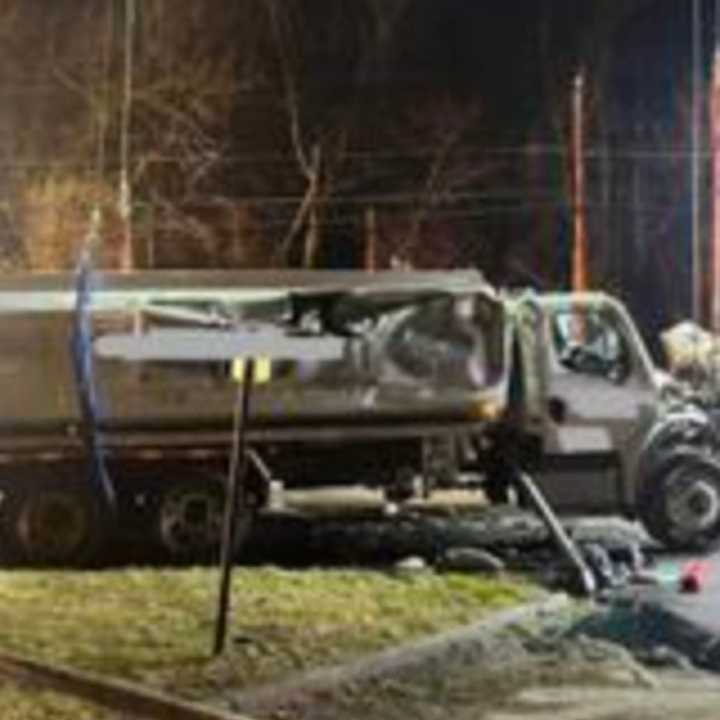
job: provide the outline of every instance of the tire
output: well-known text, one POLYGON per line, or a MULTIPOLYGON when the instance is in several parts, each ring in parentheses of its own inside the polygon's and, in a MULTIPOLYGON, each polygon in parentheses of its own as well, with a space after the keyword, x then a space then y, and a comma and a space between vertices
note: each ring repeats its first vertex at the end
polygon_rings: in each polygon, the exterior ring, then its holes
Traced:
MULTIPOLYGON (((185 479, 173 482, 169 481, 156 493, 153 523, 153 533, 160 546, 164 561, 181 564, 216 561, 219 557, 223 522, 225 491, 223 483, 216 478, 201 475, 194 479, 185 479)), ((233 542, 233 553, 238 553, 249 535, 255 513, 249 508, 240 508, 238 518, 238 524, 233 542)))
POLYGON ((717 445, 717 436, 711 424, 705 421, 705 416, 688 410, 684 413, 677 413, 668 417, 658 424, 651 432, 647 442, 641 453, 641 462, 639 469, 641 478, 650 473, 659 463, 663 462, 674 453, 686 450, 698 452, 707 452, 717 445))
POLYGON ((716 459, 701 451, 688 448, 683 448, 667 454, 654 463, 643 480, 638 496, 637 509, 638 515, 648 533, 669 549, 681 551, 708 552, 720 547, 720 464, 716 459))
POLYGON ((112 526, 108 519, 108 514, 90 487, 65 478, 43 478, 2 483, 3 501, 0 507, 0 525, 1 555, 3 563, 48 567, 83 567, 95 563, 100 557, 112 526))

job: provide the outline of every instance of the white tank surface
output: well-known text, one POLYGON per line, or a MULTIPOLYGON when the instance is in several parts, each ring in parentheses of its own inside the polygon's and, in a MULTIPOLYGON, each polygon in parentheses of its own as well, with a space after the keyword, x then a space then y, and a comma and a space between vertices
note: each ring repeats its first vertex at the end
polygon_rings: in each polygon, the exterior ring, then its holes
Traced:
MULTIPOLYGON (((168 271, 125 274, 92 273, 88 307, 93 344, 92 361, 101 418, 108 423, 197 425, 213 421, 226 426, 234 398, 233 358, 259 354, 265 346, 275 347, 270 381, 257 388, 251 409, 254 419, 275 424, 332 420, 371 420, 376 416, 424 418, 438 416, 469 420, 486 401, 497 406, 503 395, 503 308, 480 274, 472 271, 436 272, 275 271, 197 272, 168 271), (288 316, 299 306, 304 313, 293 326, 288 316)), ((71 343, 78 299, 73 275, 11 277, 0 280, 0 428, 35 423, 64 435, 78 419, 78 393, 72 369, 71 343)))

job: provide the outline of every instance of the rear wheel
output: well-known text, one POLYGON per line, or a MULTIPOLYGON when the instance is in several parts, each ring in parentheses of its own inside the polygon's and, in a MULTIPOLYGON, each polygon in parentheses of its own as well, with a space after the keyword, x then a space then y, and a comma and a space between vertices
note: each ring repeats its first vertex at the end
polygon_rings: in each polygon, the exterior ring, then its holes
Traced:
POLYGON ((89 564, 97 559, 107 537, 109 523, 100 503, 90 489, 62 478, 47 478, 29 482, 3 483, 3 500, 1 508, 2 538, 2 555, 5 562, 43 566, 80 566, 89 564))
POLYGON ((690 449, 681 449, 658 461, 648 473, 638 499, 638 514, 648 532, 656 539, 671 549, 707 552, 720 546, 720 462, 702 452, 690 449))
MULTIPOLYGON (((154 524, 156 536, 166 558, 173 562, 205 562, 218 558, 223 524, 224 502, 225 495, 223 483, 213 478, 200 477, 196 480, 187 480, 169 484, 158 492, 154 524)), ((248 508, 242 506, 238 512, 238 524, 233 542, 234 551, 238 552, 251 530, 253 512, 248 508)))

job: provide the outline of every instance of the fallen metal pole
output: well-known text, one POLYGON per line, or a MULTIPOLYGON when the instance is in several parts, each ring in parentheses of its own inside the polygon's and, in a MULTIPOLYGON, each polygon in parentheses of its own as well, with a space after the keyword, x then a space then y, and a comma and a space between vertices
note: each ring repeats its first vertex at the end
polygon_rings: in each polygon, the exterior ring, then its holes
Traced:
POLYGON ((524 493, 545 524, 553 539, 564 555, 576 571, 577 591, 586 596, 591 596, 597 591, 597 585, 594 575, 585 562, 580 552, 559 521, 556 515, 531 477, 516 467, 513 473, 513 479, 524 493))
POLYGON ((214 649, 214 656, 221 655, 225 648, 227 632, 227 620, 230 598, 232 569, 234 564, 235 537, 237 532, 238 513, 240 504, 240 490, 245 487, 245 479, 248 461, 246 449, 246 438, 251 392, 255 374, 255 362, 251 357, 244 364, 242 381, 238 391, 234 415, 234 436, 225 501, 221 550, 221 576, 215 632, 214 649))

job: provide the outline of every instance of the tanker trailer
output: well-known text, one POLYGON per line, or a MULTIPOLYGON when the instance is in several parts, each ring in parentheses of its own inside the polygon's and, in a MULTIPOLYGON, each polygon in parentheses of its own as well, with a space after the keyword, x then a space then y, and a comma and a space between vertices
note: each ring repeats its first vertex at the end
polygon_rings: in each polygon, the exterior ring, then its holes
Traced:
POLYGON ((94 398, 92 421, 88 419, 86 396, 73 362, 73 339, 78 323, 78 292, 73 275, 8 277, 0 281, 1 336, 0 375, 0 544, 5 560, 49 564, 88 563, 112 540, 126 537, 160 546, 168 559, 186 560, 214 554, 219 539, 223 496, 232 439, 233 364, 201 346, 193 362, 166 358, 128 361, 95 353, 94 345, 104 337, 128 335, 150 338, 154 333, 203 328, 226 336, 259 325, 277 327, 308 338, 327 333, 341 340, 340 359, 313 363, 273 362, 271 382, 258 388, 253 397, 249 431, 252 465, 238 545, 254 512, 265 503, 270 476, 281 477, 287 486, 366 484, 400 494, 410 478, 421 478, 427 490, 454 482, 463 460, 506 412, 511 391, 508 369, 513 333, 504 304, 477 272, 169 272, 97 274, 87 307, 90 341, 84 351, 94 398))

